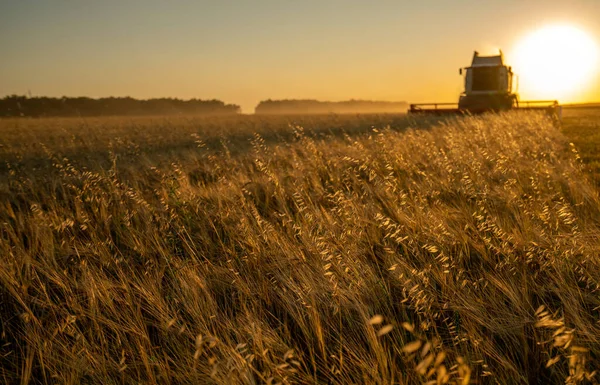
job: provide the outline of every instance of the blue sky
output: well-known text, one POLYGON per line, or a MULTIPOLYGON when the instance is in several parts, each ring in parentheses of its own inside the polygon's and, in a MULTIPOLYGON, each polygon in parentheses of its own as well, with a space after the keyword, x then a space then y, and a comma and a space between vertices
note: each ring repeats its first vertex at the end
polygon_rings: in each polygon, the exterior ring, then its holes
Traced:
MULTIPOLYGON (((339 0, 303 1, 168 1, 146 0, 98 1, 76 0, 0 0, 0 96, 12 93, 57 96, 106 96, 216 98, 241 105, 249 113, 261 98, 312 98, 339 100, 352 98, 419 101, 455 101, 462 85, 457 69, 468 64, 474 48, 484 52, 502 48, 509 59, 512 47, 527 34, 547 24, 568 23, 579 26, 595 40, 600 41, 600 0, 555 1, 476 0, 368 1, 339 0)), ((600 99, 599 79, 589 79, 592 84, 577 97, 581 99, 600 99)))

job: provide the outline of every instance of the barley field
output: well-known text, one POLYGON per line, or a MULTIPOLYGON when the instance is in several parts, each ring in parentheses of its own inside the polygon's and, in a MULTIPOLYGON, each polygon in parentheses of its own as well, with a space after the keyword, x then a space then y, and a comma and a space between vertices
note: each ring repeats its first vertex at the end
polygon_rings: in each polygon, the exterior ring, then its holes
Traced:
POLYGON ((0 383, 19 384, 502 384, 598 383, 600 363, 600 279, 599 112, 566 111, 562 128, 543 115, 520 113, 433 120, 400 115, 278 116, 64 119, 4 119, 0 124, 0 383))
POLYGON ((600 108, 565 109, 562 127, 564 132, 575 145, 580 152, 582 159, 587 166, 588 170, 596 184, 600 187, 600 108))

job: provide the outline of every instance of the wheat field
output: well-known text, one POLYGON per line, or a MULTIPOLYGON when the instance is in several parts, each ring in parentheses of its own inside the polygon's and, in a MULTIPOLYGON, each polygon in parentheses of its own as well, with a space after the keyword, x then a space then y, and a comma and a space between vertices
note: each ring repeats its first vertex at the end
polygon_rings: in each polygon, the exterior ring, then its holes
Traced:
POLYGON ((600 362, 600 199, 595 181, 575 144, 547 117, 531 113, 507 114, 436 120, 387 115, 371 116, 182 118, 24 119, 0 120, 0 382, 20 384, 417 384, 505 384, 598 383, 600 362))

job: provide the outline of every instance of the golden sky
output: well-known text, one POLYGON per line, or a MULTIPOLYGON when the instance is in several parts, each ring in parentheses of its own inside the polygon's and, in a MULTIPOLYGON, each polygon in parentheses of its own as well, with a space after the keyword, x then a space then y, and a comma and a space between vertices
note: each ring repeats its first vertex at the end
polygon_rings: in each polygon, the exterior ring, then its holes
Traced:
MULTIPOLYGON (((350 0, 289 1, 279 0, 164 1, 154 0, 91 1, 45 0, 0 0, 0 96, 14 93, 50 96, 130 96, 138 98, 167 97, 217 99, 242 105, 244 112, 252 112, 258 101, 269 98, 311 98, 327 100, 368 99, 417 102, 456 101, 463 86, 457 68, 469 65, 473 50, 488 54, 502 48, 509 64, 520 41, 545 26, 560 24, 573 25, 586 33, 596 44, 600 44, 600 0, 485 0, 358 1, 350 0)), ((521 89, 521 97, 560 98, 561 102, 600 101, 600 70, 565 97, 561 95, 540 95, 535 90, 521 89)))

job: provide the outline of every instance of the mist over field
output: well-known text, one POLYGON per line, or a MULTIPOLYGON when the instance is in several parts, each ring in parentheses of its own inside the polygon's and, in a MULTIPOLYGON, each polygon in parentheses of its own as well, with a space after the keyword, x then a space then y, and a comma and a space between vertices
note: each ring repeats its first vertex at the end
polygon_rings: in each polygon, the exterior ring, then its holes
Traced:
POLYGON ((221 384, 328 383, 339 384, 595 383, 600 353, 600 202, 593 144, 598 112, 568 112, 560 125, 543 114, 520 112, 444 119, 391 115, 274 116, 0 119, 0 378, 7 383, 208 383, 221 384))
POLYGON ((405 102, 376 101, 358 100, 353 100, 337 102, 329 102, 313 100, 268 100, 259 102, 255 109, 255 114, 333 114, 338 114, 359 113, 366 114, 389 113, 405 113, 408 109, 409 105, 405 102))

